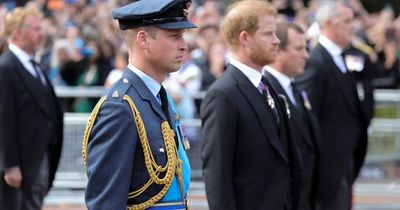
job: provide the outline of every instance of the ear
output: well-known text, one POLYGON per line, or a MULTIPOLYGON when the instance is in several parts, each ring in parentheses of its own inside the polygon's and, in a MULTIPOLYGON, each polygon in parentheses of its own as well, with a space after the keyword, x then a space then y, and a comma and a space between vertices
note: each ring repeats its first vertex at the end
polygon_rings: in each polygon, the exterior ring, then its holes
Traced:
POLYGON ((148 47, 148 38, 149 34, 145 31, 141 30, 136 34, 136 41, 138 45, 139 46, 144 49, 147 49, 148 47))
POLYGON ((246 31, 241 31, 239 34, 239 41, 240 45, 247 46, 248 46, 248 43, 250 38, 250 34, 246 31))

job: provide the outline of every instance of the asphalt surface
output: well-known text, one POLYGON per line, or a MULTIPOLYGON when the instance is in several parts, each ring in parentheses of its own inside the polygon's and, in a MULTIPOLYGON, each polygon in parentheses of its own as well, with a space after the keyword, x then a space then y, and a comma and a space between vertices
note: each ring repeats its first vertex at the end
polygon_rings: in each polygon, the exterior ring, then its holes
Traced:
MULTIPOLYGON (((369 181, 357 182, 355 186, 354 195, 355 193, 354 206, 354 210, 400 210, 400 180, 396 181, 374 182, 369 181)), ((84 203, 84 189, 64 189, 56 188, 45 198, 45 206, 43 210, 86 210, 84 203)), ((207 210, 208 208, 205 195, 204 187, 204 183, 200 181, 191 182, 191 187, 189 193, 189 198, 188 198, 191 210, 207 210)))

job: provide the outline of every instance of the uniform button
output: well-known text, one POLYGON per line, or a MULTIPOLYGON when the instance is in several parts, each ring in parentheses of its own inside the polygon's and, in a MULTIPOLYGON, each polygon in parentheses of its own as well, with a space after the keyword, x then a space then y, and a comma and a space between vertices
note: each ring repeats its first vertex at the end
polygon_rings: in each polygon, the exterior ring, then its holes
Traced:
POLYGON ((122 82, 124 83, 128 83, 130 81, 128 79, 124 78, 123 78, 122 82))
POLYGON ((165 151, 165 149, 163 148, 159 148, 159 152, 164 153, 165 151))

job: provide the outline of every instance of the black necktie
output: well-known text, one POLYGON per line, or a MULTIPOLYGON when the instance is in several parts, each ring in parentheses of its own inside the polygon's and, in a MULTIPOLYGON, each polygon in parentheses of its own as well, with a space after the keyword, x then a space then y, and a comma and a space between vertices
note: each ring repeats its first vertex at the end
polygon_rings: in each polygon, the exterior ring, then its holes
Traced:
POLYGON ((169 108, 167 96, 166 92, 163 86, 161 86, 159 93, 160 98, 161 102, 161 107, 166 116, 168 122, 170 122, 169 108))
POLYGON ((41 69, 38 63, 32 59, 29 61, 31 61, 34 71, 36 72, 38 81, 44 86, 46 85, 46 81, 43 74, 42 75, 41 69))
POLYGON ((298 113, 303 114, 303 110, 304 104, 301 97, 302 97, 301 94, 296 85, 294 82, 291 82, 291 86, 294 99, 296 103, 295 108, 296 106, 296 109, 300 112, 298 113))
POLYGON ((282 106, 279 102, 280 99, 278 95, 273 89, 270 85, 266 77, 264 75, 261 80, 261 84, 262 82, 266 87, 267 92, 263 90, 263 94, 266 99, 271 111, 273 112, 273 116, 275 116, 275 120, 277 127, 277 132, 282 144, 284 152, 290 158, 289 156, 287 130, 288 128, 286 127, 284 114, 286 110, 286 107, 282 107, 282 106), (273 100, 275 105, 271 106, 269 101, 270 101, 273 100))
POLYGON ((341 55, 343 62, 344 66, 346 70, 344 73, 345 74, 349 72, 346 64, 346 58, 345 60, 346 54, 344 50, 340 55, 341 55))

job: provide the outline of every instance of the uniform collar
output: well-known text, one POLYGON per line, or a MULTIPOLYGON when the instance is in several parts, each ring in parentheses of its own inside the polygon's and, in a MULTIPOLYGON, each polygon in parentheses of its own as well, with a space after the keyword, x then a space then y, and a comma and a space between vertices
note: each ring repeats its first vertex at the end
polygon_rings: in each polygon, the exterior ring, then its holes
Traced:
POLYGON ((145 84, 155 98, 157 98, 157 96, 161 88, 161 85, 155 80, 131 64, 128 64, 128 69, 129 69, 135 73, 145 84))

